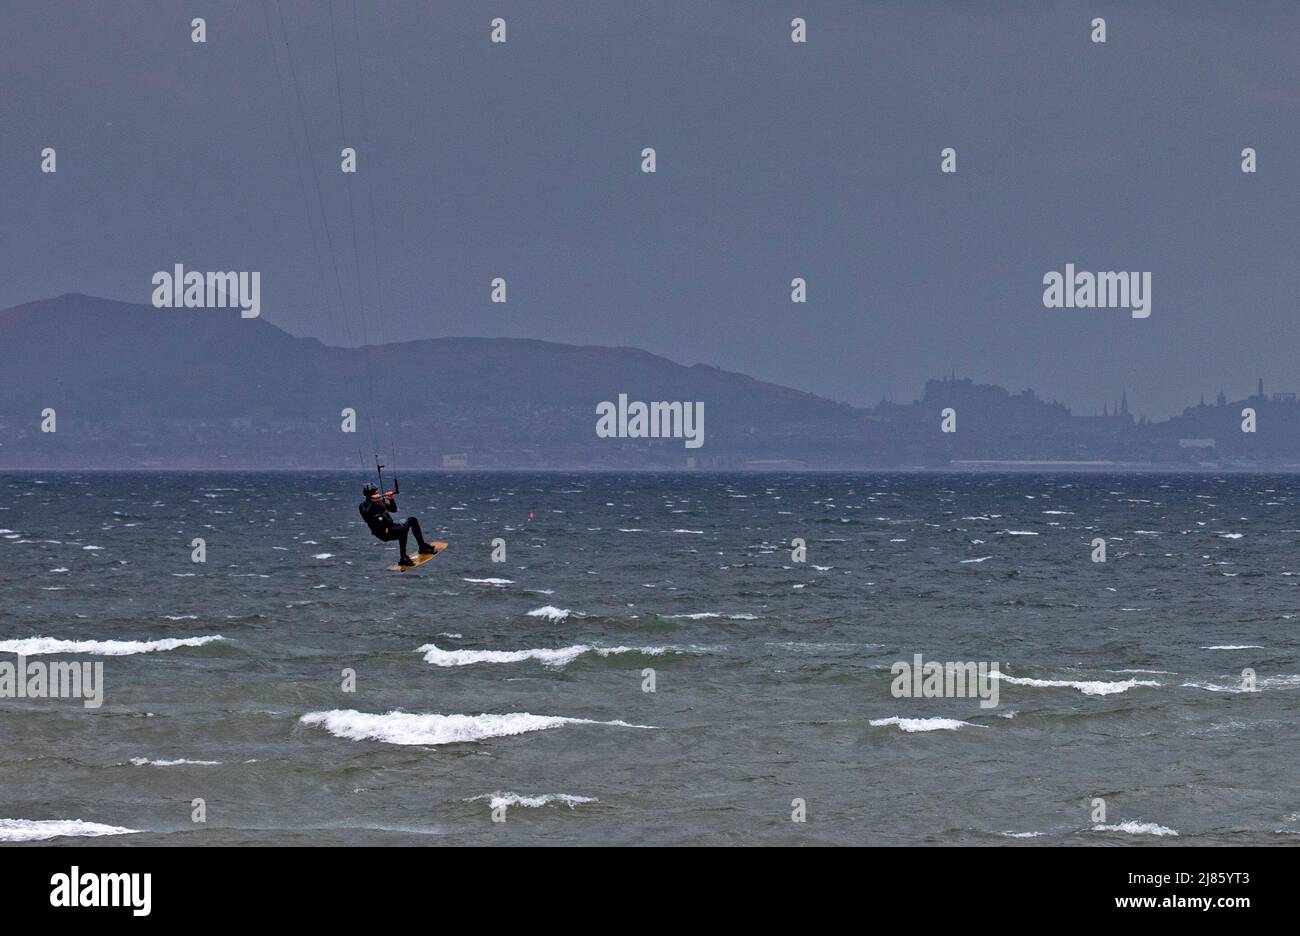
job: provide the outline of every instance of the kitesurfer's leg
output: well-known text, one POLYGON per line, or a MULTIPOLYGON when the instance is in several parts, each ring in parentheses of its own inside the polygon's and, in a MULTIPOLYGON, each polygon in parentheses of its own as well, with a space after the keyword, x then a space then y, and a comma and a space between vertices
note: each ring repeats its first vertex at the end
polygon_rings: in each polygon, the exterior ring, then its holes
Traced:
POLYGON ((435 554, 436 550, 432 545, 425 541, 417 518, 412 516, 407 519, 405 526, 407 526, 414 535, 418 546, 418 550, 420 554, 435 554))
POLYGON ((399 564, 406 564, 411 562, 407 552, 408 523, 401 523, 392 528, 390 535, 395 539, 399 539, 400 551, 400 557, 399 564))

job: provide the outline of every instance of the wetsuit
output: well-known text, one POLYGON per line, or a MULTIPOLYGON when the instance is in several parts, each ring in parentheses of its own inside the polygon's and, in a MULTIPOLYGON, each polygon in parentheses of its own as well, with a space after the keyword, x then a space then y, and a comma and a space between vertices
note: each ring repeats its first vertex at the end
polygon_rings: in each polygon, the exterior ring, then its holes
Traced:
POLYGON ((413 516, 400 523, 394 521, 389 512, 397 510, 394 497, 363 501, 359 506, 359 512, 374 536, 385 542, 400 540, 401 557, 407 558, 407 542, 408 534, 413 534, 417 544, 422 550, 433 551, 423 538, 418 520, 413 516))

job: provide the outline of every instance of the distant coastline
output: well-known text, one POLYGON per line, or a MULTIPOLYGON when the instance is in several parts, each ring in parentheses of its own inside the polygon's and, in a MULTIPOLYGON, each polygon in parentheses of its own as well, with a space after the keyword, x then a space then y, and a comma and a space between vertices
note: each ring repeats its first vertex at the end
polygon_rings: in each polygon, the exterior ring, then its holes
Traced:
POLYGON ((1230 401, 1223 391, 1163 421, 1136 416, 1122 387, 1092 415, 1077 415, 1062 403, 955 375, 926 381, 921 398, 860 408, 704 364, 685 365, 633 348, 570 345, 516 338, 442 338, 342 349, 289 334, 262 318, 244 321, 237 313, 174 314, 141 305, 70 294, 0 312, 0 470, 100 469, 217 470, 370 469, 375 452, 390 453, 407 469, 555 471, 793 471, 868 470, 1184 472, 1300 471, 1300 399, 1294 391, 1266 393, 1262 378, 1252 396, 1230 401), (708 434, 696 440, 601 433, 601 402, 624 398, 708 411, 708 434), (28 336, 55 335, 32 354, 28 336), (413 393, 413 378, 430 374, 428 385, 413 393))

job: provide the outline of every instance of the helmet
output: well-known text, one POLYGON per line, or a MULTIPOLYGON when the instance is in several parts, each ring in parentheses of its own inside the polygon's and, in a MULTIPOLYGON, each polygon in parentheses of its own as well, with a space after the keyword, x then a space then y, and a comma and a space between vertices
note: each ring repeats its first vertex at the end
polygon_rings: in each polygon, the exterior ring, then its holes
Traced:
POLYGON ((362 491, 364 497, 369 498, 378 493, 378 489, 374 484, 368 483, 363 486, 362 491))

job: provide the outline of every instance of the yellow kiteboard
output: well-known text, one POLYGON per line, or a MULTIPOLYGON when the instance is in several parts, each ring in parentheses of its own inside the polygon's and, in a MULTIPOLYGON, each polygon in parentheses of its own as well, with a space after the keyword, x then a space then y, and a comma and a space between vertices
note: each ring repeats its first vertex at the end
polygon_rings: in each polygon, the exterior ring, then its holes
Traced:
POLYGON ((399 564, 391 565, 387 567, 388 571, 403 572, 418 568, 427 562, 442 554, 448 546, 448 542, 434 542, 430 543, 437 551, 433 554, 412 554, 411 558, 414 564, 410 566, 403 566, 399 564))

